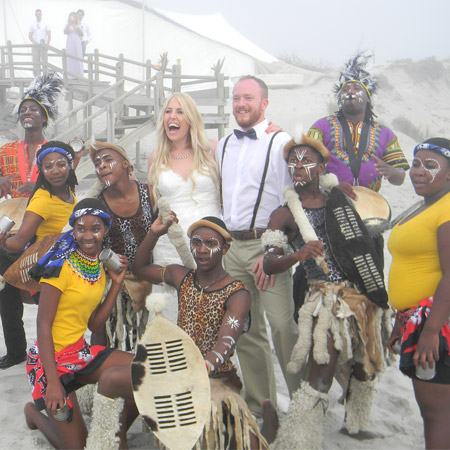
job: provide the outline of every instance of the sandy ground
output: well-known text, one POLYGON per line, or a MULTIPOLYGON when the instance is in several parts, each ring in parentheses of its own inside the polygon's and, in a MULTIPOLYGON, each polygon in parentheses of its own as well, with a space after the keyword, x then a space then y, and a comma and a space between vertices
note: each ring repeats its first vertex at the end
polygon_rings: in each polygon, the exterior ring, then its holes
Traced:
MULTIPOLYGON (((341 432, 344 415, 344 407, 338 403, 341 391, 335 382, 330 393, 330 404, 325 420, 325 431, 323 445, 325 449, 419 449, 424 447, 422 421, 414 397, 410 380, 402 375, 395 363, 385 369, 378 383, 368 432, 356 439, 341 432)), ((380 121, 394 129, 409 160, 412 156, 412 150, 417 141, 394 127, 395 119, 405 118, 427 137, 446 134, 450 112, 448 105, 450 90, 449 76, 445 74, 440 78, 431 80, 421 73, 421 64, 398 63, 384 69, 379 69, 382 88, 375 98, 375 109, 380 121)), ((289 132, 301 123, 305 130, 317 119, 336 109, 330 94, 336 75, 330 73, 326 76, 310 76, 303 87, 292 90, 270 91, 270 104, 266 115, 289 132)), ((0 414, 0 427, 2 434, 0 441, 0 449, 45 449, 50 447, 39 431, 31 431, 26 426, 23 414, 23 406, 31 397, 25 374, 25 363, 0 372, 0 385, 2 390, 0 414)), ((380 193, 389 201, 393 218, 417 200, 408 179, 399 187, 394 187, 385 182, 380 193)), ((151 434, 142 432, 142 425, 138 420, 129 433, 130 448, 148 449, 153 447, 151 434)), ((24 319, 28 343, 32 343, 36 336, 35 321, 37 306, 25 305, 24 319)), ((285 386, 278 366, 276 366, 278 377, 279 405, 281 417, 289 405, 285 386)), ((154 136, 150 136, 142 148, 153 149, 154 136)), ((5 353, 2 331, 0 329, 0 356, 5 353)), ((386 249, 386 278, 390 263, 390 256, 386 249)), ((141 161, 144 168, 147 154, 141 161)), ((11 121, 6 128, 11 129, 11 121)), ((6 134, 0 128, 0 134, 6 134)))

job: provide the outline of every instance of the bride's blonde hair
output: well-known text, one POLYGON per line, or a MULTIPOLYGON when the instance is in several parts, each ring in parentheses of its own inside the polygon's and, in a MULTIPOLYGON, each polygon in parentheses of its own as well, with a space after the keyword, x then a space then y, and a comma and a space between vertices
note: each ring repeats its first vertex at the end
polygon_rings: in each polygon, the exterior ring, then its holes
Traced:
POLYGON ((171 143, 165 131, 164 124, 164 116, 169 103, 173 98, 179 102, 185 118, 190 127, 189 132, 187 146, 191 146, 194 162, 192 170, 189 176, 192 179, 193 185, 192 191, 195 187, 195 181, 191 174, 196 170, 200 173, 211 177, 217 187, 219 184, 218 168, 210 153, 211 149, 210 143, 206 137, 202 118, 200 113, 192 98, 188 94, 182 93, 175 93, 166 100, 161 110, 158 120, 157 128, 158 136, 158 142, 153 154, 153 161, 149 168, 148 179, 149 184, 153 187, 153 194, 156 202, 161 196, 158 187, 159 178, 161 171, 170 169, 170 155, 171 143))

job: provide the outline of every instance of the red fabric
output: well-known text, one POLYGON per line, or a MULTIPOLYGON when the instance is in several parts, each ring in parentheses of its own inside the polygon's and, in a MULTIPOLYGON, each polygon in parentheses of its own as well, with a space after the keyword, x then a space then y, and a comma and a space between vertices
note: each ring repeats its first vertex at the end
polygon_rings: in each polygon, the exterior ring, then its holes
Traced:
MULTIPOLYGON (((89 346, 82 336, 79 341, 65 348, 55 354, 55 359, 57 371, 60 378, 64 375, 70 374, 73 375, 85 368, 95 359, 99 352, 103 351, 106 347, 98 345, 89 346)), ((32 390, 32 396, 35 402, 45 398, 47 386, 47 381, 39 352, 37 340, 34 345, 29 349, 28 354, 26 367, 28 379, 32 390)), ((67 398, 67 405, 71 408, 70 398, 67 398)))

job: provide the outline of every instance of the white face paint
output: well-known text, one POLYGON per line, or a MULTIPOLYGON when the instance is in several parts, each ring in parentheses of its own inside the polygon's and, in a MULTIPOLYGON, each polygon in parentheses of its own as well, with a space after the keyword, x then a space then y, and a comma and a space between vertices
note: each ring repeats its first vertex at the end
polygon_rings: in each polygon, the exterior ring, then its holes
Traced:
MULTIPOLYGON (((306 149, 294 148, 294 152, 297 160, 297 162, 289 162, 288 165, 292 180, 294 178, 294 172, 298 163, 298 162, 302 162, 304 158, 306 153, 306 149)), ((310 170, 318 165, 316 163, 311 163, 307 164, 303 164, 303 167, 309 180, 312 179, 310 170)), ((294 181, 294 186, 305 186, 307 181, 294 181)))
POLYGON ((429 169, 424 166, 422 160, 418 159, 420 158, 416 158, 415 157, 414 162, 418 163, 423 169, 423 170, 427 172, 431 175, 432 179, 431 178, 430 184, 433 183, 437 175, 441 170, 441 166, 439 162, 436 159, 432 158, 428 158, 424 161, 427 162, 432 162, 436 164, 438 166, 435 168, 429 169))
MULTIPOLYGON (((98 220, 95 220, 93 226, 95 227, 99 227, 101 225, 102 221, 100 219, 96 219, 98 220)), ((94 235, 93 236, 97 239, 101 238, 100 237, 101 232, 100 234, 100 232, 96 232, 92 234, 94 235)))
POLYGON ((213 255, 221 250, 221 246, 219 241, 213 237, 208 238, 204 241, 201 236, 197 235, 193 235, 191 238, 191 251, 194 256, 197 256, 197 250, 201 248, 203 245, 208 249, 210 254, 210 259, 213 255))
POLYGON ((69 164, 67 159, 64 156, 59 157, 61 158, 49 160, 51 161, 46 160, 44 164, 43 163, 42 171, 46 174, 52 171, 57 167, 62 170, 66 170, 69 168, 69 164))
POLYGON ((115 161, 112 161, 109 165, 111 170, 114 168, 117 163, 117 161, 113 160, 115 161))
POLYGON ((240 326, 239 320, 234 317, 229 316, 226 323, 228 325, 233 329, 238 329, 240 326))

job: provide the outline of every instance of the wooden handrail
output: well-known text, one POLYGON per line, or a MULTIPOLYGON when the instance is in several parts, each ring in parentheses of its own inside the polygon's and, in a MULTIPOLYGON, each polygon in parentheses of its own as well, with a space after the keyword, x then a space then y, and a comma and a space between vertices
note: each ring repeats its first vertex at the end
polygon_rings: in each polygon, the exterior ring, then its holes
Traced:
POLYGON ((227 78, 223 74, 207 75, 183 75, 180 62, 167 68, 167 55, 164 53, 163 68, 154 64, 149 60, 143 62, 130 60, 123 55, 113 56, 100 53, 97 49, 81 58, 75 55, 69 55, 66 50, 43 44, 36 46, 32 44, 13 44, 9 40, 5 46, 0 46, 0 101, 6 101, 8 88, 18 86, 21 97, 27 84, 34 78, 33 73, 42 73, 57 72, 62 78, 67 92, 66 99, 70 109, 65 115, 54 122, 56 138, 72 137, 71 133, 82 128, 82 137, 86 138, 92 136, 94 120, 103 115, 102 125, 106 123, 105 137, 110 141, 119 138, 130 144, 136 144, 136 157, 139 158, 139 141, 154 127, 164 101, 167 95, 175 92, 186 92, 186 88, 193 87, 192 94, 200 106, 209 107, 208 114, 203 114, 209 128, 216 128, 221 138, 229 117, 224 110, 229 92, 223 83, 227 78), (83 76, 67 72, 67 61, 69 57, 85 64, 83 76), (125 129, 132 127, 137 128, 133 132, 125 134, 125 129), (41 50, 37 54, 31 50, 37 47, 41 50), (217 113, 211 113, 211 107, 217 108, 217 113), (58 127, 67 127, 59 133, 58 127), (81 111, 82 119, 77 118, 81 111), (73 103, 80 100, 80 104, 73 103), (68 126, 64 125, 68 120, 68 126))

